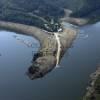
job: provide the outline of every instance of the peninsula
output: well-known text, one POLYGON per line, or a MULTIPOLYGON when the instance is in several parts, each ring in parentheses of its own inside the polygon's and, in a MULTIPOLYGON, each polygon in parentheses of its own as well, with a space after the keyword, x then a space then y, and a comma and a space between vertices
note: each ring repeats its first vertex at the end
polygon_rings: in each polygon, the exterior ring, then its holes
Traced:
POLYGON ((67 23, 65 23, 69 25, 69 27, 67 27, 63 24, 62 23, 62 28, 58 29, 58 32, 49 32, 42 29, 38 28, 34 26, 31 26, 22 24, 14 23, 10 22, 0 21, 0 28, 11 31, 14 31, 18 33, 19 34, 29 35, 35 37, 38 41, 39 39, 40 45, 40 47, 38 51, 34 56, 33 58, 33 62, 31 66, 28 68, 27 75, 31 78, 29 79, 34 79, 42 77, 45 75, 58 65, 60 62, 61 57, 63 56, 66 51, 71 45, 76 36, 77 32, 78 34, 78 29, 71 25, 67 23))

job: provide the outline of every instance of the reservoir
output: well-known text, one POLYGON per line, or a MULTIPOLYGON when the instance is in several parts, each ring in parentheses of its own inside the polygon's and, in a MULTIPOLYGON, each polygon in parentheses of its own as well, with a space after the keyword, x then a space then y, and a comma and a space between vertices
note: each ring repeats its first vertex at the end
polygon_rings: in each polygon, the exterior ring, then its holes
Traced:
POLYGON ((38 50, 39 46, 39 42, 35 39, 34 38, 29 36, 19 35, 13 32, 4 31, 0 30, 0 100, 81 100, 81 99, 85 92, 89 79, 89 75, 96 70, 96 65, 99 64, 100 58, 100 22, 91 25, 87 25, 83 27, 80 27, 80 32, 75 40, 73 44, 66 53, 62 59, 59 68, 56 68, 51 72, 44 77, 40 79, 32 80, 30 80, 26 74, 28 68, 31 64, 32 58, 34 54, 38 50))

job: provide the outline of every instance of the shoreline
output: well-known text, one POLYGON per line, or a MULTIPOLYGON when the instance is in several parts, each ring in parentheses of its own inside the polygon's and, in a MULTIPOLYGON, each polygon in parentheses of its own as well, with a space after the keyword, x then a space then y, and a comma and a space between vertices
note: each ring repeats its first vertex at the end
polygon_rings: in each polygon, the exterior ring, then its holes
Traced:
MULTIPOLYGON (((18 34, 21 34, 28 35, 32 36, 38 40, 40 44, 40 47, 37 53, 35 55, 34 53, 33 61, 32 65, 28 68, 27 74, 31 80, 32 79, 40 78, 46 75, 46 74, 54 69, 56 65, 57 61, 56 57, 57 53, 57 47, 58 45, 53 32, 48 33, 48 32, 33 26, 30 26, 22 24, 15 23, 9 22, 0 21, 0 28, 3 29, 11 31, 18 32, 18 34)), ((59 34, 59 37, 61 45, 61 49, 60 54, 61 54, 59 59, 60 61, 62 57, 68 48, 70 48, 72 43, 74 42, 72 41, 76 38, 78 31, 78 29, 76 29, 70 26, 69 28, 68 26, 68 28, 63 25, 62 24, 63 28, 63 31, 56 33, 59 34)))
POLYGON ((90 19, 80 18, 78 18, 67 16, 64 17, 60 19, 61 23, 62 21, 70 23, 74 25, 83 26, 89 24, 90 19))

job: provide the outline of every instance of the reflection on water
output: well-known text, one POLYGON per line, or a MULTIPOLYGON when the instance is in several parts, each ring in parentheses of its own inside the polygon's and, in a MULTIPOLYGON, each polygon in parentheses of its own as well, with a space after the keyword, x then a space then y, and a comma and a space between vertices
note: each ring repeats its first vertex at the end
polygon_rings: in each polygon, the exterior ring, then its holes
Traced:
MULTIPOLYGON (((32 56, 32 52, 33 50, 37 51, 37 48, 28 48, 22 41, 21 43, 13 37, 14 33, 7 32, 3 31, 0 32, 0 54, 3 56, 0 56, 0 100, 80 100, 81 96, 83 95, 88 82, 90 73, 94 72, 96 68, 97 63, 99 63, 100 59, 100 45, 99 47, 100 41, 100 23, 97 23, 97 24, 85 26, 86 27, 82 27, 79 29, 83 30, 83 36, 79 35, 75 41, 74 40, 73 48, 70 48, 63 58, 60 65, 61 67, 57 68, 47 75, 41 79, 34 80, 32 81, 27 77, 26 76, 25 71, 27 71, 28 66, 32 65, 31 64, 32 56), (84 36, 88 38, 83 38, 84 36)), ((26 36, 19 35, 15 34, 23 40, 23 37, 25 41, 27 40, 32 42, 30 43, 35 43, 35 41, 38 46, 40 44, 34 39, 30 37, 26 36)))

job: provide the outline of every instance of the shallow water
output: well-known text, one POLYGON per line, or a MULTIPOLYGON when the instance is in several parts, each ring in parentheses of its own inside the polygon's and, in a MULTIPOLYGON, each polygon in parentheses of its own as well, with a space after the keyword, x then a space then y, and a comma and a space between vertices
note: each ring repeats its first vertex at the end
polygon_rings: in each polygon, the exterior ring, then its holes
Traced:
POLYGON ((24 36, 9 32, 3 31, 0 32, 0 55, 1 53, 0 60, 0 80, 1 78, 0 85, 0 100, 80 100, 80 99, 84 93, 88 82, 90 73, 94 72, 96 68, 96 65, 99 63, 100 59, 100 44, 99 46, 100 40, 100 23, 96 23, 96 24, 83 27, 80 28, 82 33, 79 34, 73 44, 72 48, 69 49, 64 56, 60 64, 60 68, 57 68, 50 73, 45 76, 44 78, 35 80, 30 80, 25 73, 27 69, 31 63, 32 57, 32 51, 37 51, 39 44, 36 40, 31 37, 27 36, 24 36), (16 35, 21 38, 29 41, 35 45, 33 46, 35 47, 27 47, 26 45, 20 42, 13 37, 13 35, 16 35))

